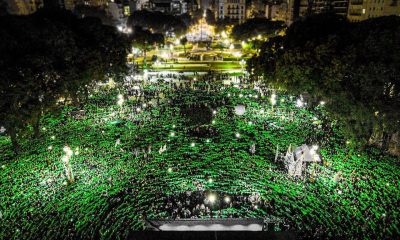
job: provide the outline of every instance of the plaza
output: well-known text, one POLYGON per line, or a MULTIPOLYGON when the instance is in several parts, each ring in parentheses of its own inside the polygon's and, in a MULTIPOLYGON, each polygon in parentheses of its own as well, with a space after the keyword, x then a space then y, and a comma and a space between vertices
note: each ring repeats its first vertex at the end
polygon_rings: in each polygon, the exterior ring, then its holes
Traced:
POLYGON ((354 23, 331 13, 311 15, 289 23, 258 16, 247 20, 245 6, 251 6, 251 14, 262 14, 255 9, 263 5, 238 1, 220 1, 216 17, 210 9, 197 9, 195 3, 158 1, 149 5, 141 0, 141 8, 131 12, 128 3, 112 2, 113 16, 123 20, 109 23, 102 8, 91 8, 89 1, 73 12, 57 8, 46 1, 45 8, 26 16, 14 16, 3 12, 8 6, 0 5, 0 239, 245 239, 397 239, 400 234, 400 164, 400 91, 400 18, 395 16, 382 17, 354 23))
MULTIPOLYGON (((335 124, 325 117, 323 104, 310 108, 298 104, 299 96, 292 96, 244 78, 240 80, 228 75, 206 74, 198 76, 175 73, 165 74, 148 72, 126 78, 124 84, 111 87, 107 83, 98 87, 92 92, 88 101, 82 108, 65 107, 59 116, 47 115, 43 125, 43 138, 34 142, 22 142, 23 152, 15 163, 8 160, 12 154, 6 143, 1 145, 2 158, 1 179, 10 183, 1 185, 2 198, 1 205, 2 228, 16 236, 36 238, 44 234, 53 239, 58 236, 98 238, 113 238, 117 234, 146 229, 146 219, 171 219, 267 218, 277 223, 273 231, 297 230, 303 237, 312 232, 320 232, 319 237, 368 232, 367 238, 395 232, 397 224, 398 166, 393 165, 393 159, 373 151, 356 151, 347 147, 346 140, 336 133, 335 124), (289 177, 282 161, 276 159, 277 154, 283 156, 289 146, 299 146, 305 143, 318 145, 322 163, 311 164, 302 177, 289 177), (63 176, 69 167, 74 179, 63 176), (68 167, 59 159, 69 155, 68 167), (236 106, 244 106, 241 113, 235 112, 236 106)), ((3 143, 9 141, 4 137, 0 137, 3 143)))

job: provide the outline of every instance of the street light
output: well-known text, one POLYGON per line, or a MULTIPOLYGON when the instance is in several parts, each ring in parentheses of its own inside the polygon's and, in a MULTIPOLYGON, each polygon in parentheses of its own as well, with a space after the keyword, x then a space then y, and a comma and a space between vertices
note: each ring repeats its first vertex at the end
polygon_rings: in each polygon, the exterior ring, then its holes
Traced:
POLYGON ((222 38, 225 38, 223 39, 227 38, 227 35, 225 31, 224 30, 221 34, 222 38))
POLYGON ((242 54, 240 53, 242 52, 235 52, 234 51, 233 56, 236 57, 236 60, 239 61, 239 56, 240 58, 242 54))
POLYGON ((242 69, 242 73, 244 70, 244 66, 246 63, 247 62, 243 59, 241 59, 240 64, 242 69))
POLYGON ((172 59, 173 55, 174 46, 171 44, 169 48, 170 48, 170 55, 172 59))
POLYGON ((208 197, 208 199, 212 205, 217 199, 217 198, 215 194, 211 193, 208 197))

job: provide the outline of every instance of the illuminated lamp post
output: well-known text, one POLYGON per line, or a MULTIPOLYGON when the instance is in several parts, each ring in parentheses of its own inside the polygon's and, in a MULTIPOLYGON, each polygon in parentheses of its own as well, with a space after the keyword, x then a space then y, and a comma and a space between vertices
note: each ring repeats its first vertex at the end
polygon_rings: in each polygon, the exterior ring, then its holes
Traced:
POLYGON ((244 59, 241 59, 240 63, 241 67, 241 71, 244 72, 244 66, 246 63, 244 59))

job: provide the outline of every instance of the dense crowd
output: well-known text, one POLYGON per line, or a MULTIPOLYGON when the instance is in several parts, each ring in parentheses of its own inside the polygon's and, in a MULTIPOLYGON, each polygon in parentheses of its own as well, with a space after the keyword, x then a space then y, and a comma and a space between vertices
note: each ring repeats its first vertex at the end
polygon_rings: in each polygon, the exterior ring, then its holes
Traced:
POLYGON ((296 230, 301 237, 344 238, 394 238, 399 235, 399 161, 375 149, 354 150, 340 134, 339 127, 324 114, 323 106, 307 106, 299 97, 289 96, 260 83, 229 75, 210 73, 204 75, 188 76, 178 73, 167 75, 148 74, 144 79, 128 78, 123 86, 112 88, 98 87, 82 108, 65 107, 60 115, 49 115, 44 118, 41 138, 34 142, 27 139, 23 142, 21 154, 16 158, 12 153, 9 138, 0 135, 0 220, 0 238, 102 238, 106 239, 128 235, 130 231, 145 229, 145 219, 226 218, 275 218, 283 221, 281 230, 296 230), (289 177, 280 159, 290 145, 298 147, 302 144, 317 144, 323 163, 309 165, 303 178, 289 177), (74 183, 69 183, 64 174, 62 159, 64 146, 72 148, 71 165, 75 178, 74 183), (235 112, 236 106, 242 106, 243 115, 235 112))

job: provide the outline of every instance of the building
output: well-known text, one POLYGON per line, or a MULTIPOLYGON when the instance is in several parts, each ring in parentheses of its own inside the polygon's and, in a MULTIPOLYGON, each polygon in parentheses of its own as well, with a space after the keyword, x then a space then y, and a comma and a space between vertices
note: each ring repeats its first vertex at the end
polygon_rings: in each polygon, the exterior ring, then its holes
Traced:
MULTIPOLYGON (((44 6, 44 7, 49 8, 56 9, 54 8, 64 9, 72 11, 75 7, 75 5, 79 2, 72 0, 43 0, 44 6)), ((83 2, 82 3, 83 5, 83 2)))
POLYGON ((266 4, 265 7, 265 17, 268 19, 275 21, 281 21, 288 22, 289 20, 288 9, 288 5, 285 1, 285 3, 273 4, 266 4))
POLYGON ((306 0, 283 0, 281 1, 273 1, 266 4, 265 16, 270 19, 283 21, 289 25, 293 22, 300 18, 310 15, 323 13, 330 12, 343 16, 347 16, 348 6, 348 0, 316 0, 312 1, 306 0))
POLYGON ((187 13, 191 11, 194 5, 195 10, 198 8, 197 1, 175 0, 149 0, 147 3, 142 0, 141 1, 142 4, 140 8, 137 8, 137 10, 144 9, 146 10, 157 11, 161 12, 175 15, 179 15, 187 13))
POLYGON ((294 0, 293 3, 293 16, 295 20, 299 17, 303 17, 309 15, 330 12, 340 15, 345 16, 347 15, 348 4, 348 0, 316 0, 312 1, 306 0, 294 0))
POLYGON ((126 25, 127 18, 130 16, 133 10, 132 8, 135 8, 132 1, 128 0, 116 0, 110 2, 106 4, 107 8, 107 14, 111 16, 113 20, 117 21, 120 24, 124 26, 126 25))
POLYGON ((293 22, 293 0, 287 0, 283 1, 278 1, 268 2, 265 6, 265 17, 274 21, 282 21, 289 25, 293 22))
POLYGON ((262 0, 252 0, 251 3, 246 6, 246 19, 258 17, 264 17, 266 8, 265 7, 266 5, 264 1, 262 0))
MULTIPOLYGON (((49 8, 59 8, 68 10, 73 11, 76 5, 82 5, 100 8, 108 8, 108 5, 121 4, 121 1, 117 0, 5 0, 7 4, 7 10, 10 14, 19 15, 26 15, 31 14, 35 12, 40 8, 44 7, 49 8)), ((129 0, 125 0, 123 5, 125 6, 132 2, 129 0)), ((127 8, 123 12, 127 13, 127 8)))
POLYGON ((179 15, 184 14, 188 12, 188 9, 187 2, 182 0, 173 0, 170 5, 170 13, 175 15, 179 15))
POLYGON ((112 18, 114 20, 118 21, 122 21, 123 18, 124 20, 124 11, 122 3, 112 2, 111 1, 108 5, 107 12, 112 18))
POLYGON ((212 0, 200 0, 200 8, 205 10, 206 9, 210 9, 211 7, 210 1, 212 0))
POLYGON ((138 0, 134 1, 134 7, 133 11, 137 11, 146 9, 149 10, 150 8, 150 1, 148 0, 138 0))
POLYGON ((348 15, 347 16, 349 20, 355 22, 365 20, 371 18, 384 16, 395 15, 400 15, 400 4, 399 0, 350 0, 348 11, 348 15))
POLYGON ((339 15, 346 17, 347 16, 349 1, 347 0, 335 0, 337 1, 333 1, 331 6, 334 12, 339 15))
POLYGON ((185 0, 187 4, 187 7, 188 13, 192 13, 198 10, 199 10, 200 6, 199 2, 196 0, 185 0))
POLYGON ((27 15, 31 14, 35 12, 40 8, 43 7, 43 1, 41 0, 5 0, 7 4, 7 10, 10 14, 17 15, 27 15))
POLYGON ((151 10, 156 11, 162 12, 165 13, 169 13, 170 9, 171 11, 171 6, 172 0, 150 0, 150 6, 151 10))
POLYGON ((245 0, 216 0, 214 3, 214 13, 216 18, 219 19, 224 19, 228 18, 232 20, 236 20, 240 23, 244 22, 246 18, 246 11, 245 0))

